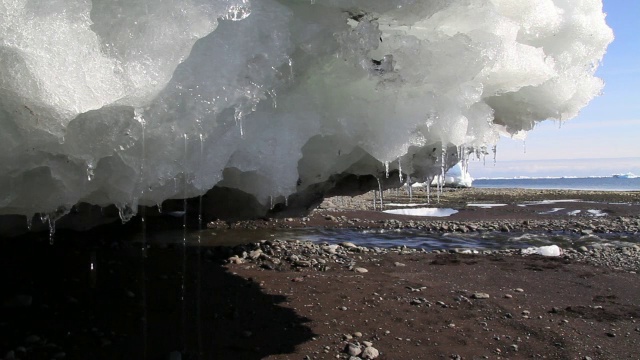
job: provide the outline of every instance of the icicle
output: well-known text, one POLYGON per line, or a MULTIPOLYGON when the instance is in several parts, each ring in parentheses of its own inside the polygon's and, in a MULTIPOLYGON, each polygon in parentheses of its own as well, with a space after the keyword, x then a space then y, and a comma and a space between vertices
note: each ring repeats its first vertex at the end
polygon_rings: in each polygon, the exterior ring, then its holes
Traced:
POLYGON ((138 108, 134 109, 134 118, 141 126, 141 156, 139 180, 140 192, 141 198, 144 193, 144 186, 142 185, 143 181, 144 175, 146 156, 146 143, 145 139, 146 133, 146 122, 143 117, 143 110, 138 108))
POLYGON ((158 212, 161 213, 162 213, 162 203, 157 203, 156 205, 158 209, 158 212))
POLYGON ((399 181, 401 185, 403 182, 403 177, 401 161, 402 160, 398 159, 399 176, 399 181))
POLYGON ((269 89, 271 90, 267 90, 267 92, 270 96, 272 100, 274 110, 276 107, 277 109, 276 93, 274 89, 269 89))
POLYGON ((51 216, 47 216, 47 218, 49 229, 49 241, 50 245, 53 245, 54 243, 54 236, 56 228, 55 227, 56 219, 52 219, 52 217, 51 216))
POLYGON ((92 161, 91 161, 87 163, 87 170, 86 168, 87 173, 87 177, 88 181, 92 181, 94 177, 95 166, 92 161))
POLYGON ((242 111, 237 108, 236 108, 234 117, 236 122, 236 125, 239 127, 240 133, 241 138, 244 138, 243 123, 243 118, 242 111))
POLYGON ((378 186, 380 197, 379 201, 380 205, 380 209, 382 212, 383 208, 383 193, 380 181, 377 177, 376 179, 378 183, 378 186))
POLYGON ((427 203, 430 204, 430 195, 431 183, 433 179, 431 177, 427 177, 427 182, 426 180, 427 187, 426 185, 427 197, 427 203))
MULTIPOLYGON (((184 162, 183 167, 184 165, 183 172, 183 192, 182 196, 183 200, 183 209, 184 213, 183 218, 183 229, 186 229, 187 225, 187 171, 188 137, 186 133, 184 135, 184 162)), ((185 243, 186 241, 186 235, 185 237, 185 243)))
POLYGON ((389 178, 389 162, 387 161, 384 162, 385 170, 386 178, 389 178))
POLYGON ((285 207, 288 207, 288 196, 285 196, 285 207))
POLYGON ((376 208, 377 192, 378 191, 374 190, 373 199, 373 209, 375 212, 376 208))
POLYGON ((496 161, 497 157, 497 145, 495 145, 492 147, 493 157, 493 162, 494 166, 496 165, 497 159, 496 161))
POLYGON ((274 206, 273 196, 271 194, 269 197, 270 205, 270 209, 273 210, 274 206))
MULTIPOLYGON (((129 204, 125 203, 126 204, 119 204, 115 206, 117 207, 119 214, 119 216, 123 224, 124 224, 130 220, 135 216, 136 212, 133 208, 133 206, 129 204)), ((137 203, 137 200, 135 200, 134 203, 137 203)))
POLYGON ((526 154, 527 152, 526 144, 526 140, 523 140, 523 153, 526 154))
POLYGON ((293 61, 289 56, 288 60, 289 72, 289 81, 293 81, 294 76, 293 65, 293 61))
MULTIPOLYGON (((199 195, 198 217, 198 223, 199 229, 201 228, 203 217, 202 215, 203 201, 202 195, 199 195)), ((200 147, 200 165, 201 169, 204 165, 204 162, 203 135, 199 133, 200 147)), ((198 235, 198 240, 200 243, 200 235, 198 235)))
POLYGON ((26 217, 27 228, 29 232, 30 230, 31 232, 32 226, 33 215, 29 216, 28 214, 26 217))
POLYGON ((440 170, 441 170, 440 174, 441 178, 441 181, 444 181, 445 175, 446 169, 445 171, 446 158, 447 152, 445 148, 443 146, 441 154, 441 166, 440 170))
POLYGON ((409 201, 411 204, 412 200, 413 194, 412 188, 411 177, 410 175, 407 175, 407 182, 409 197, 409 201))

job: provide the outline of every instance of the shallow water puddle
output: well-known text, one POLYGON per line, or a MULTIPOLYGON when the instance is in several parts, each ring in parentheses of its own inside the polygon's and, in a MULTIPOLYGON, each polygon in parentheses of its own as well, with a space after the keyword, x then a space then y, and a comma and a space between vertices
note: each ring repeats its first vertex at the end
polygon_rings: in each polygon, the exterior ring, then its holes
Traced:
POLYGON ((554 208, 548 211, 543 212, 539 212, 537 213, 543 215, 556 213, 560 211, 566 209, 564 208, 554 208))
POLYGON ((423 203, 409 204, 391 203, 387 203, 389 204, 385 204, 385 206, 400 207, 413 207, 426 206, 430 205, 427 203, 423 203))
POLYGON ((470 203, 465 206, 472 207, 477 207, 485 209, 489 209, 495 207, 500 207, 505 206, 508 204, 492 203, 470 203))
POLYGON ((406 208, 404 209, 385 210, 384 213, 399 215, 417 216, 432 217, 445 217, 450 216, 457 213, 459 211, 449 208, 406 208))
POLYGON ((566 203, 570 202, 572 203, 579 202, 583 202, 582 200, 578 199, 561 199, 557 200, 550 200, 532 201, 528 201, 521 204, 518 204, 518 206, 523 207, 537 205, 548 205, 562 203, 566 203))

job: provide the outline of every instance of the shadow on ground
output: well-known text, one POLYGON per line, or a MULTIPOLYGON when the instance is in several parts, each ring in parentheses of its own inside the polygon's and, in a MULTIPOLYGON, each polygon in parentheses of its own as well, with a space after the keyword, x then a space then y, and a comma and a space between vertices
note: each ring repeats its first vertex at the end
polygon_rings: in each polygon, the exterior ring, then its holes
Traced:
POLYGON ((308 320, 299 316, 292 310, 278 305, 286 301, 286 297, 265 294, 257 283, 230 274, 218 260, 207 255, 206 250, 177 244, 149 248, 143 258, 140 244, 112 238, 119 235, 93 231, 82 235, 58 235, 54 245, 49 245, 48 237, 33 236, 0 240, 0 355, 4 356, 11 350, 18 359, 50 359, 55 357, 70 359, 260 359, 269 355, 293 352, 296 346, 311 339, 313 334, 305 324, 308 320))

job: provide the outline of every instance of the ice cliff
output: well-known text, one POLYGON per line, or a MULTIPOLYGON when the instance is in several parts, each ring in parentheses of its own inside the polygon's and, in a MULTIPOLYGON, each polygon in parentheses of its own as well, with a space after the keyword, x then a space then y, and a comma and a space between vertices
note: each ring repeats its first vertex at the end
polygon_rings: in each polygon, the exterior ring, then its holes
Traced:
POLYGON ((603 89, 603 82, 593 75, 614 35, 605 22, 601 0, 79 0, 0 0, 0 214, 26 215, 29 219, 36 213, 53 222, 78 204, 116 205, 125 219, 134 214, 139 205, 153 206, 166 200, 198 196, 213 188, 226 190, 265 208, 298 200, 298 205, 325 194, 370 179, 379 178, 387 187, 405 181, 427 181, 470 154, 484 156, 500 136, 529 130, 545 119, 569 120, 603 89))

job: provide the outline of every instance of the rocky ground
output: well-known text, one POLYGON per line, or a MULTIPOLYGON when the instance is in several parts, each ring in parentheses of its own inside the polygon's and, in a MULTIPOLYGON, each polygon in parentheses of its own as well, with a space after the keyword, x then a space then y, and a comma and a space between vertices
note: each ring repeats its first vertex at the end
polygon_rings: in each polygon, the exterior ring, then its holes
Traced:
MULTIPOLYGON (((326 245, 298 242, 265 241, 259 244, 234 249, 235 254, 228 258, 230 272, 255 280, 267 293, 287 296, 284 304, 310 320, 308 325, 315 335, 310 342, 300 345, 295 355, 273 356, 269 358, 326 358, 363 359, 376 358, 387 359, 489 359, 532 358, 567 359, 636 359, 640 345, 640 304, 637 299, 640 288, 635 270, 614 271, 606 267, 608 260, 594 261, 599 266, 581 265, 576 260, 592 258, 592 253, 571 251, 560 257, 526 256, 515 250, 490 251, 476 255, 467 250, 429 252, 405 248, 384 249, 359 247, 354 244, 326 245)), ((607 251, 594 259, 625 257, 636 269, 640 258, 640 246, 607 251)))
MULTIPOLYGON (((640 235, 640 193, 459 189, 445 192, 430 205, 457 209, 458 213, 446 218, 426 218, 385 214, 373 206, 373 193, 354 198, 332 198, 307 216, 298 218, 280 217, 244 222, 213 222, 206 233, 248 229, 259 236, 250 244, 219 247, 184 246, 181 235, 171 243, 154 241, 153 223, 142 237, 135 222, 125 231, 99 229, 83 234, 61 232, 52 247, 47 236, 0 240, 0 358, 8 359, 509 359, 532 358, 561 359, 637 359, 640 352, 640 235), (338 244, 278 240, 277 230, 309 226, 321 228, 398 229, 409 228, 423 233, 512 234, 563 234, 570 237, 596 239, 579 246, 565 247, 561 256, 547 257, 512 248, 494 249, 459 248, 445 249, 363 247, 348 241, 338 244), (480 208, 469 203, 503 203, 500 207, 480 208), (577 202, 537 203, 533 201, 581 199, 577 202)), ((426 203, 426 194, 418 192, 411 199, 398 191, 384 193, 385 210, 395 203, 426 203)))

